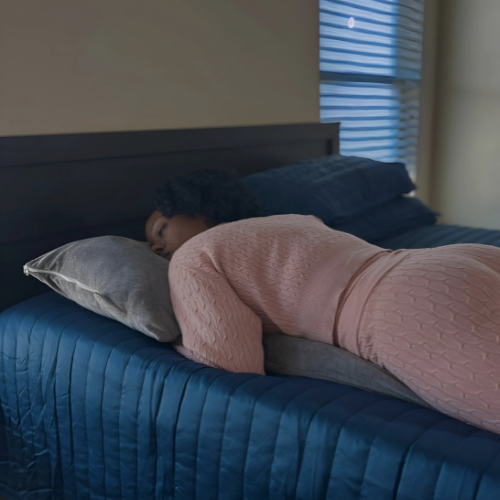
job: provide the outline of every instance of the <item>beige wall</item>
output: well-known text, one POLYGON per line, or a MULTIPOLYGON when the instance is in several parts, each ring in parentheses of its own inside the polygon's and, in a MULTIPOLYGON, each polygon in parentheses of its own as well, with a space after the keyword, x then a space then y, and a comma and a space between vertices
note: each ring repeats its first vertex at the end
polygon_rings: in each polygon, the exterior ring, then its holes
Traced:
POLYGON ((432 166, 430 201, 433 208, 443 213, 441 222, 487 228, 500 229, 500 0, 441 0, 436 105, 436 126, 434 138, 434 156, 432 166))
POLYGON ((426 204, 430 204, 431 190, 431 176, 432 172, 435 125, 435 104, 436 84, 437 44, 439 13, 439 0, 425 0, 424 35, 422 61, 422 70, 419 133, 419 141, 416 183, 417 189, 414 195, 426 204))
POLYGON ((78 2, 62 0, 0 2, 0 136, 20 135, 232 126, 319 122, 319 17, 317 0, 89 0, 78 2))

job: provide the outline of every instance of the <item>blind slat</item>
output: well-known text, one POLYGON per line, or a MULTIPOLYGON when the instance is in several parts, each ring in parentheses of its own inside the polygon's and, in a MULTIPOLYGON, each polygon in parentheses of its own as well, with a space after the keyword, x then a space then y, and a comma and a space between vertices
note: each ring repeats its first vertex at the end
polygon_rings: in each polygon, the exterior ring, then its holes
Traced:
POLYGON ((343 154, 363 156, 380 161, 400 161, 405 163, 410 174, 415 177, 419 117, 424 8, 425 0, 320 0, 320 70, 324 79, 320 86, 321 121, 340 121, 340 149, 343 154))

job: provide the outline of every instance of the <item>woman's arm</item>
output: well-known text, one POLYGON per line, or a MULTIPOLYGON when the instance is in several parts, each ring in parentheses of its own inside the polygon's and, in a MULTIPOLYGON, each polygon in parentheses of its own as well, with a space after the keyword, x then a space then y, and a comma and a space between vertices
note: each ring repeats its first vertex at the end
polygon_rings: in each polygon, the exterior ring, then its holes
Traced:
POLYGON ((247 306, 241 301, 225 278, 218 274, 215 269, 207 268, 191 270, 171 262, 169 273, 169 278, 173 308, 181 329, 183 346, 195 354, 197 359, 205 359, 211 364, 233 372, 250 372, 264 375, 264 353, 262 343, 262 324, 260 318, 247 306))

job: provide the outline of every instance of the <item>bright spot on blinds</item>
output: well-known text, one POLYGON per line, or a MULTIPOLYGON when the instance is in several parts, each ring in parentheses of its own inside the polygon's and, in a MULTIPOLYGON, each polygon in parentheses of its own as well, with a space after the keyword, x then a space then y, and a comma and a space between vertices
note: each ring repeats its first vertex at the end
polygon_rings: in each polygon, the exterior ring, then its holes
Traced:
POLYGON ((341 154, 366 157, 381 161, 399 161, 405 163, 410 175, 415 179, 417 158, 424 9, 424 0, 320 0, 320 97, 322 122, 341 122, 340 135, 341 154))

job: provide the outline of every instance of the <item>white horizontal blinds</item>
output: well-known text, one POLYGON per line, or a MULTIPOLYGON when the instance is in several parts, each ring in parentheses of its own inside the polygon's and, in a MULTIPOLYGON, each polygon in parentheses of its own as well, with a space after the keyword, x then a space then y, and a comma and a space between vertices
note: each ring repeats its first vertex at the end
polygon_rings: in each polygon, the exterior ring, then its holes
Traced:
POLYGON ((424 0, 320 0, 320 20, 321 122, 341 121, 340 146, 342 154, 368 157, 381 161, 400 161, 406 164, 410 174, 415 175, 418 140, 418 130, 424 6, 424 0))
POLYGON ((321 101, 321 121, 326 122, 341 122, 341 154, 365 157, 380 161, 400 161, 405 163, 410 173, 415 173, 418 138, 419 106, 419 91, 418 82, 410 81, 402 81, 391 83, 351 82, 336 82, 320 83, 321 101))

